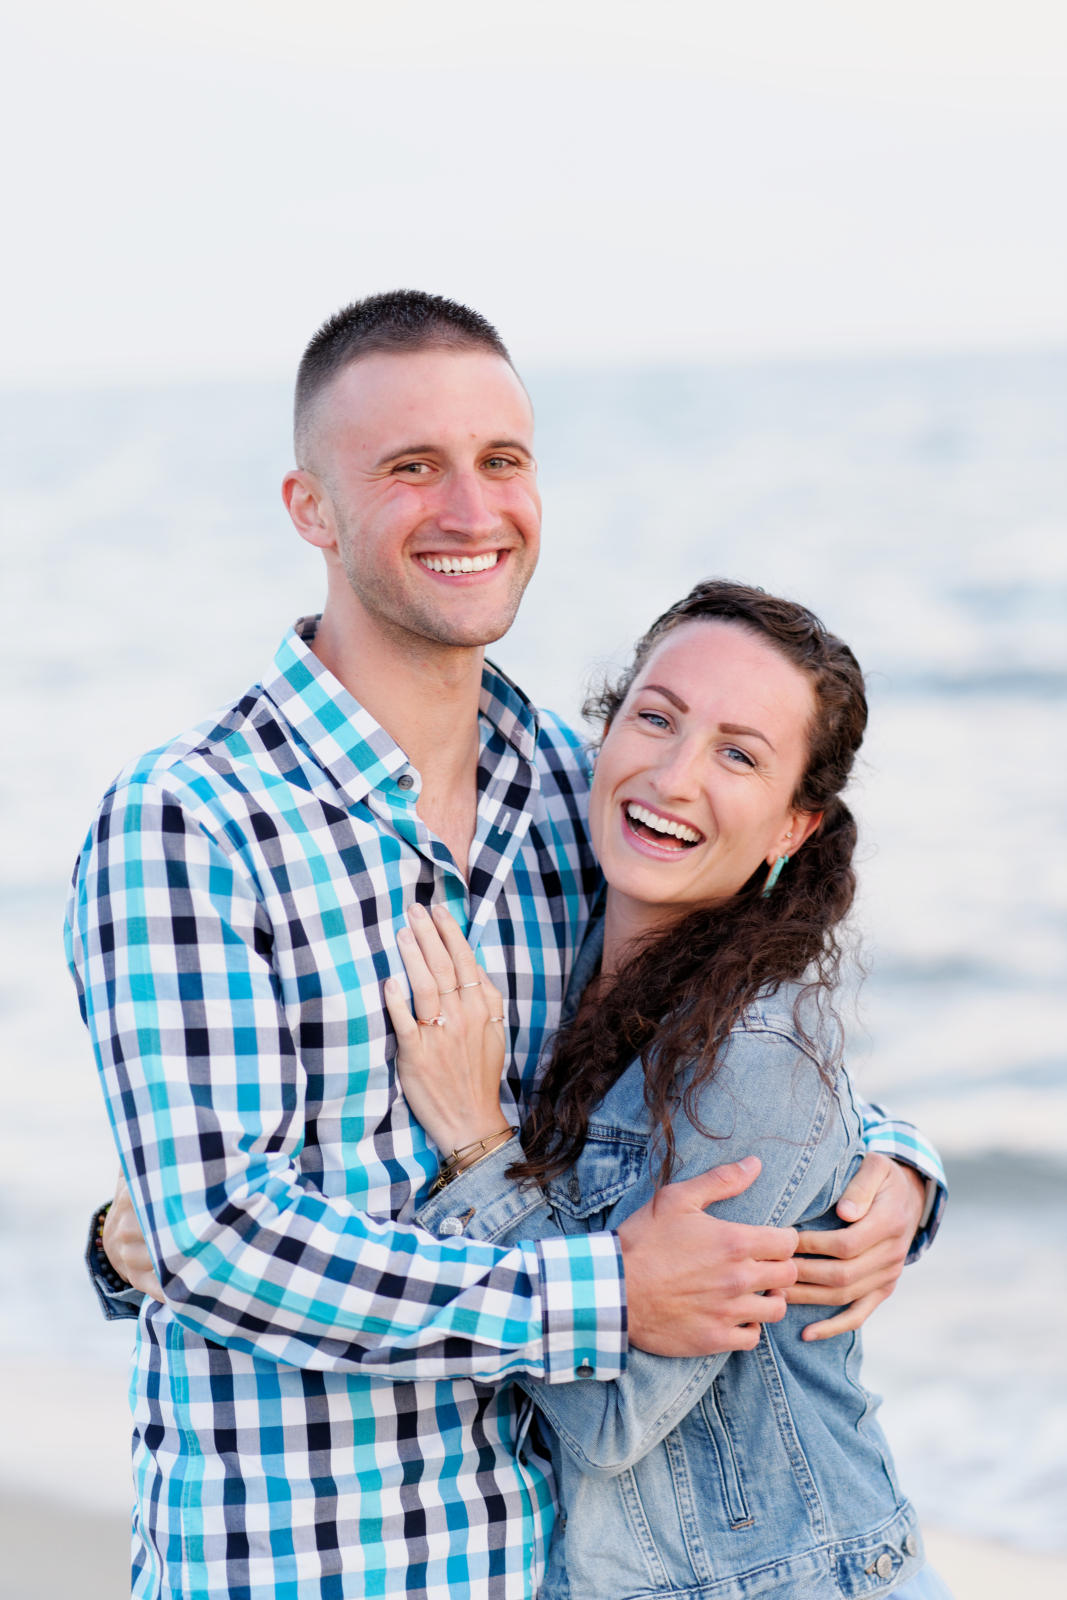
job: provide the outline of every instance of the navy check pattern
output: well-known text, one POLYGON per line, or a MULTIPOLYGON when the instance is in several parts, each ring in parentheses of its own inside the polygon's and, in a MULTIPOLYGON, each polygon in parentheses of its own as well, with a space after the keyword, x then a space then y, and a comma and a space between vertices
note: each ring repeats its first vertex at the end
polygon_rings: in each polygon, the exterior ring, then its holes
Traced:
POLYGON ((604 1379, 621 1371, 627 1340, 618 1242, 606 1234, 501 1249, 464 1240, 436 1240, 412 1223, 439 1160, 398 1096, 381 982, 402 972, 394 937, 411 903, 447 902, 506 998, 511 1044, 504 1112, 516 1121, 559 1008, 598 878, 583 826, 587 768, 576 738, 488 665, 482 683, 478 820, 467 882, 415 812, 421 781, 403 753, 311 654, 312 619, 285 638, 268 677, 217 719, 131 765, 106 795, 74 871, 67 948, 127 1179, 168 1299, 140 1308, 132 1385, 136 1493, 133 1595, 178 1600, 335 1600, 364 1596, 527 1598, 539 1582, 554 1508, 550 1475, 520 1439, 509 1375, 521 1372, 565 1382, 581 1367, 604 1379))

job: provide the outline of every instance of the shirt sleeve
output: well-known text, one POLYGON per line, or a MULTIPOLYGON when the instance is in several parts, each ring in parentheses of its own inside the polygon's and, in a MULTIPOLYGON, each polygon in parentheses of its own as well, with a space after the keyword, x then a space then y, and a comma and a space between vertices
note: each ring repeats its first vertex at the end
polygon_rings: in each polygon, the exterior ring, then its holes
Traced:
POLYGON ((297 1164, 305 1142, 305 1077, 269 959, 269 933, 251 875, 241 865, 239 844, 216 837, 162 784, 135 780, 108 795, 77 865, 68 914, 68 956, 93 1044, 124 1173, 172 1315, 204 1338, 300 1367, 357 1370, 398 1381, 469 1377, 492 1383, 522 1372, 559 1382, 590 1366, 598 1377, 615 1377, 624 1363, 625 1327, 622 1262, 617 1241, 611 1233, 497 1246, 470 1239, 437 1239, 422 1229, 368 1214, 309 1185, 297 1164))
POLYGON ((948 1198, 947 1181, 939 1153, 918 1128, 908 1122, 894 1119, 880 1106, 866 1103, 857 1098, 856 1103, 861 1117, 864 1142, 869 1152, 882 1154, 916 1169, 926 1181, 926 1200, 917 1231, 906 1259, 908 1264, 916 1261, 931 1244, 940 1226, 948 1198))

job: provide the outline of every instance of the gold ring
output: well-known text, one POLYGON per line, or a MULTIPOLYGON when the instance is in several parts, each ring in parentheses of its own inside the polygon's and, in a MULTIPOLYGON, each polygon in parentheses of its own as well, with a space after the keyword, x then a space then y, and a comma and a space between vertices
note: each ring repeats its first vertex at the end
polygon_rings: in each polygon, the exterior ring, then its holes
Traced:
POLYGON ((489 1017, 487 1020, 491 1022, 498 1023, 504 1023, 506 1019, 502 1016, 497 1016, 493 1017, 489 1017))
POLYGON ((432 1026, 437 1027, 442 1027, 446 1025, 447 1019, 442 1013, 430 1019, 422 1019, 416 1018, 418 1025, 426 1027, 432 1026))
POLYGON ((439 996, 443 997, 459 991, 459 985, 456 985, 451 988, 439 992, 439 996))
POLYGON ((481 987, 482 983, 480 979, 474 981, 460 984, 457 988, 464 989, 469 989, 475 987, 481 987))

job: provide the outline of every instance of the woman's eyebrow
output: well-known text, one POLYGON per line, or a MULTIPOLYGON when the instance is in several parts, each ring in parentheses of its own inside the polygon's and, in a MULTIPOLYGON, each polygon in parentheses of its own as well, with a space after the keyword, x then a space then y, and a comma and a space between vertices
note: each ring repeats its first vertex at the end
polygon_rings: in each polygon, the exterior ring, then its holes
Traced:
POLYGON ((643 691, 651 691, 659 693, 684 714, 688 713, 689 707, 676 693, 662 685, 651 683, 640 686, 643 691))
MULTIPOLYGON (((752 736, 764 742, 773 753, 777 753, 773 745, 766 735, 756 728, 730 723, 721 723, 719 727, 720 732, 733 736, 752 736)), ((689 713, 689 707, 683 699, 670 689, 660 684, 649 683, 641 686, 642 690, 659 693, 684 714, 689 713)))
POLYGON ((773 745, 766 735, 757 729, 741 725, 722 723, 720 727, 720 731, 729 735, 738 736, 749 736, 757 738, 766 743, 773 753, 776 753, 773 745))

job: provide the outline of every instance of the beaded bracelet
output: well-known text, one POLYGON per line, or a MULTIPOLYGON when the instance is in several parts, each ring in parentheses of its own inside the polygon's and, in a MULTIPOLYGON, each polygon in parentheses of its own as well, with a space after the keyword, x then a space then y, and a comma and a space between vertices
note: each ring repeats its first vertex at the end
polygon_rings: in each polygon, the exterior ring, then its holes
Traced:
POLYGON ((517 1128, 509 1125, 494 1134, 453 1150, 440 1164, 438 1175, 431 1187, 430 1194, 436 1194, 461 1173, 467 1171, 495 1150, 517 1136, 517 1128), (477 1152, 471 1160, 464 1159, 472 1152, 477 1152))
POLYGON ((92 1233, 94 1249, 93 1254, 93 1270, 112 1292, 120 1293, 131 1288, 131 1284, 121 1276, 108 1257, 103 1244, 103 1234, 106 1218, 113 1202, 108 1201, 99 1208, 94 1215, 92 1233))

